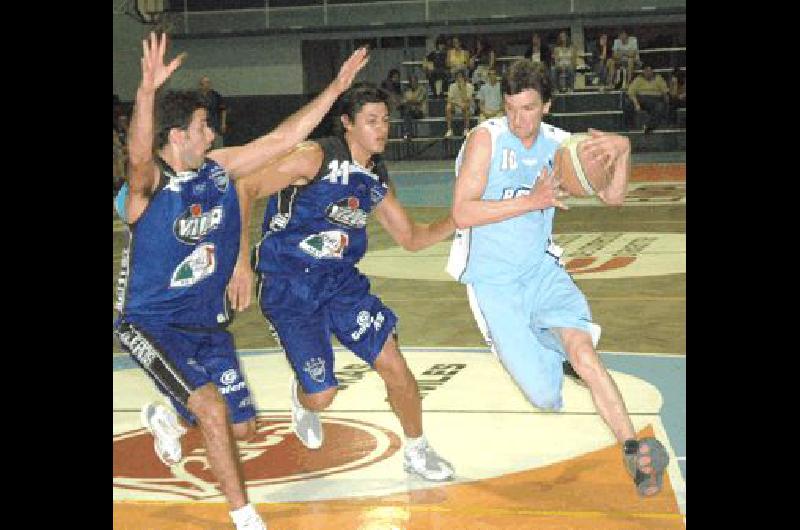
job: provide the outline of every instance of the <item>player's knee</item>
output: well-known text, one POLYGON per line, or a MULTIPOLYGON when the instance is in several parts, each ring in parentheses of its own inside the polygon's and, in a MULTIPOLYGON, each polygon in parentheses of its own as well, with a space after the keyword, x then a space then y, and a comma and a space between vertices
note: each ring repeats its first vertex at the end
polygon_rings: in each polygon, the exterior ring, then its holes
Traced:
POLYGON ((227 405, 215 386, 209 384, 193 392, 190 396, 188 402, 188 408, 197 418, 200 425, 221 424, 227 422, 227 405))
POLYGON ((302 400, 302 403, 304 407, 314 411, 320 411, 326 409, 331 404, 337 393, 338 389, 337 387, 332 387, 313 394, 305 394, 302 400))
POLYGON ((604 369, 596 352, 592 346, 588 344, 582 344, 576 348, 574 352, 570 357, 570 362, 577 373, 587 384, 597 379, 600 375, 602 370, 604 369))
POLYGON ((233 425, 232 428, 233 435, 236 440, 247 441, 253 438, 256 432, 255 419, 250 419, 249 421, 245 422, 238 423, 233 425))

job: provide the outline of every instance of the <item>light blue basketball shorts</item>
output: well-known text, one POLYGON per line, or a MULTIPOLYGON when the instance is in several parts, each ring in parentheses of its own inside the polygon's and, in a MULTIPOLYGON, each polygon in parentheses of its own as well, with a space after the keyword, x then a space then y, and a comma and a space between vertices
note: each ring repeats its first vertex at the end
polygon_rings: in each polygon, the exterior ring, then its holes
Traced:
POLYGON ((550 328, 576 328, 590 333, 595 347, 600 335, 600 327, 593 323, 587 301, 565 269, 548 256, 536 271, 507 284, 473 283, 467 286, 470 305, 479 327, 488 344, 528 399, 539 409, 561 410, 562 406, 563 361, 569 360, 560 339, 550 328))

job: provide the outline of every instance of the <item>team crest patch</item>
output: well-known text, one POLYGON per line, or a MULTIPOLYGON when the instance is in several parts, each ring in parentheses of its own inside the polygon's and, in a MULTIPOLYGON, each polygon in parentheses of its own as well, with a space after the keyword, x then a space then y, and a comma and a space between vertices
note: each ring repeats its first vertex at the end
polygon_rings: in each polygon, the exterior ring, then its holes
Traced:
POLYGON ((359 208, 360 202, 357 197, 350 196, 339 200, 329 205, 326 210, 326 219, 332 223, 342 226, 352 228, 363 228, 366 224, 367 215, 363 209, 359 208))
POLYGON ((349 243, 349 237, 347 233, 337 230, 332 231, 325 231, 309 236, 299 243, 299 248, 306 253, 318 259, 341 259, 349 243))
POLYGON ((213 243, 204 243, 198 247, 177 266, 172 275, 170 283, 170 287, 188 287, 206 278, 214 273, 216 267, 215 246, 213 243))
POLYGON ((320 357, 316 357, 307 360, 304 365, 303 369, 315 382, 320 383, 324 382, 325 372, 325 361, 320 357))
POLYGON ((209 211, 203 212, 201 204, 192 204, 181 216, 177 218, 174 224, 174 232, 177 239, 186 244, 195 244, 220 225, 223 217, 223 210, 221 206, 216 206, 209 211))

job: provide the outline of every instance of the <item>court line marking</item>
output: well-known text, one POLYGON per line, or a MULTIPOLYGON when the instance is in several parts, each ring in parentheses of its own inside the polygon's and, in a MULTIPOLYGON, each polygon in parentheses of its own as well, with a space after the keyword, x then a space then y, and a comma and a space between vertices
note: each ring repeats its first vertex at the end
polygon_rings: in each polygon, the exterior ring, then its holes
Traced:
MULTIPOLYGON (((574 412, 534 410, 476 410, 424 409, 425 413, 435 413, 450 414, 454 413, 473 414, 501 414, 548 415, 571 416, 599 416, 599 412, 574 412)), ((320 419, 324 419, 331 414, 349 413, 394 413, 389 409, 326 409, 325 413, 319 415, 320 419)), ((255 413, 260 414, 265 413, 272 414, 289 414, 293 411, 290 409, 266 409, 258 408, 255 413)), ((628 412, 629 416, 654 417, 660 417, 660 411, 650 411, 646 412, 628 412)), ((140 413, 142 409, 122 408, 117 409, 113 409, 113 413, 140 413)))

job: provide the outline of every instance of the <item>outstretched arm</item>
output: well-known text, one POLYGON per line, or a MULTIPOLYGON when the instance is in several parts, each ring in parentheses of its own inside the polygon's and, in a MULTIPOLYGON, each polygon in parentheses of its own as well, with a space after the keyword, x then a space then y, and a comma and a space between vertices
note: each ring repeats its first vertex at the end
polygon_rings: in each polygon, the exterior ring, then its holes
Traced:
POLYGON ((151 31, 149 39, 142 41, 143 55, 141 60, 142 78, 136 94, 128 135, 128 184, 129 188, 127 201, 128 223, 134 223, 143 212, 157 183, 158 170, 155 165, 153 149, 154 137, 154 111, 155 93, 181 63, 186 54, 179 55, 167 65, 164 64, 167 37, 164 33, 159 40, 151 31))
POLYGON ((421 250, 441 241, 453 234, 456 228, 455 223, 450 215, 429 224, 419 223, 412 220, 405 209, 395 196, 394 192, 390 189, 382 201, 374 210, 375 217, 394 240, 406 250, 411 251, 421 250))
POLYGON ((502 221, 535 210, 545 209, 554 206, 566 209, 568 208, 558 199, 567 195, 558 189, 558 184, 554 177, 545 168, 539 176, 533 189, 530 194, 502 200, 485 200, 481 198, 486 187, 492 154, 491 149, 491 137, 489 131, 483 128, 479 128, 469 135, 465 149, 464 157, 455 182, 452 211, 452 215, 458 228, 463 228, 502 221))
POLYGON ((597 196, 606 204, 616 206, 622 206, 627 191, 627 187, 631 172, 631 150, 630 141, 627 137, 612 133, 604 132, 589 128, 590 139, 584 141, 582 148, 585 155, 591 159, 605 159, 605 171, 610 175, 607 186, 598 192, 597 196))
POLYGON ((256 171, 237 179, 234 183, 239 202, 241 219, 240 250, 236 265, 227 289, 229 299, 235 310, 242 311, 250 305, 254 274, 249 263, 250 245, 250 227, 254 202, 258 199, 266 197, 292 184, 304 184, 314 177, 319 170, 323 160, 322 148, 316 142, 304 142, 282 156, 261 167, 256 171))
POLYGON ((288 150, 306 138, 322 120, 340 95, 350 87, 356 75, 368 62, 367 48, 363 47, 355 51, 342 66, 335 80, 311 102, 284 120, 271 132, 245 145, 211 151, 208 156, 225 168, 231 178, 235 179, 241 176, 255 171, 272 158, 288 150))

